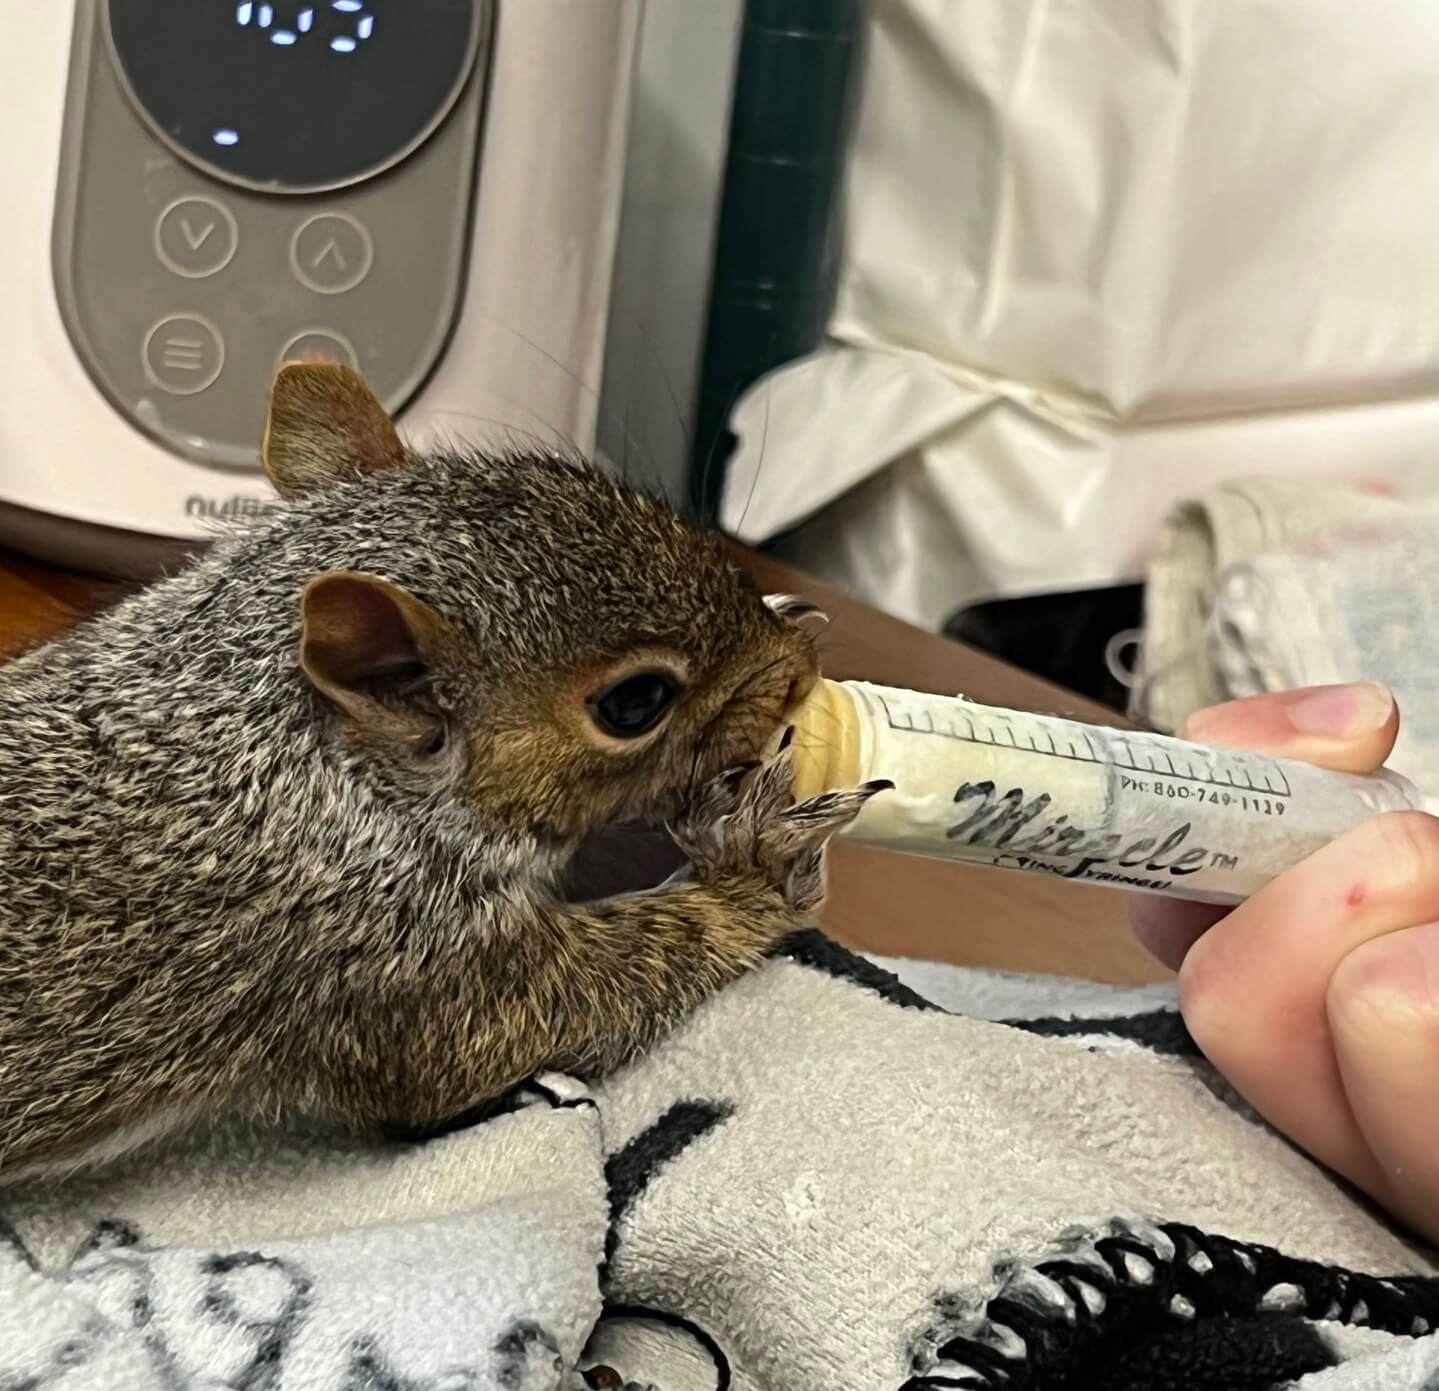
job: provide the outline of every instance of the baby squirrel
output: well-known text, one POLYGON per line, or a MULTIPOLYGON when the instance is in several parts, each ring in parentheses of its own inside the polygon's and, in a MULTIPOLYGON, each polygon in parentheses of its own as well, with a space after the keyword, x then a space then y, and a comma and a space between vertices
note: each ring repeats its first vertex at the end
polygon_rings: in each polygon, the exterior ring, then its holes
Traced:
POLYGON ((620 1064, 812 917, 822 897, 824 846, 880 785, 794 803, 785 751, 773 752, 786 706, 818 677, 802 600, 760 597, 713 537, 591 467, 557 455, 410 450, 358 374, 337 365, 288 364, 273 384, 262 457, 281 504, 266 520, 220 540, 189 568, 0 673, 0 1181, 79 1166, 223 1110, 318 1115, 364 1131, 422 1128, 498 1096, 541 1068, 599 1071, 620 1064), (653 891, 582 905, 563 903, 554 886, 584 834, 620 820, 671 818, 690 870, 653 891))

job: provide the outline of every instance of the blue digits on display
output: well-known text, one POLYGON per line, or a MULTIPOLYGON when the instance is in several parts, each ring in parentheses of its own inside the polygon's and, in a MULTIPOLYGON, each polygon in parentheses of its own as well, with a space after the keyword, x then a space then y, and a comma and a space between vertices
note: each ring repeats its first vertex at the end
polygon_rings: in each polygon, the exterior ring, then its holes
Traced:
POLYGON ((275 24, 276 5, 265 0, 240 0, 235 9, 235 19, 240 27, 254 27, 267 32, 271 43, 283 47, 293 46, 316 30, 316 9, 329 12, 330 23, 321 25, 323 31, 332 31, 327 43, 331 50, 341 53, 353 52, 373 35, 375 24, 374 16, 369 11, 365 0, 319 0, 314 4, 306 4, 299 8, 292 25, 275 24))

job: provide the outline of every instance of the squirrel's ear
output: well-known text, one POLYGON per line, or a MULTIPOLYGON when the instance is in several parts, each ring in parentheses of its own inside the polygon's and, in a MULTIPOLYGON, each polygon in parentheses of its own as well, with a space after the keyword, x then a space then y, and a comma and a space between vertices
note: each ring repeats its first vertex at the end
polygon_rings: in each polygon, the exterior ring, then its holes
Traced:
POLYGON ((326 362, 295 362, 282 365, 274 379, 261 451, 264 470, 281 497, 296 498, 327 486, 402 466, 408 456, 393 424, 361 375, 345 365, 326 362))
POLYGON ((400 587, 371 574, 333 570, 309 580, 302 597, 301 667, 315 687, 351 718, 396 737, 426 741, 435 733, 439 715, 416 700, 383 700, 386 694, 412 695, 421 690, 446 642, 445 622, 433 609, 400 587))

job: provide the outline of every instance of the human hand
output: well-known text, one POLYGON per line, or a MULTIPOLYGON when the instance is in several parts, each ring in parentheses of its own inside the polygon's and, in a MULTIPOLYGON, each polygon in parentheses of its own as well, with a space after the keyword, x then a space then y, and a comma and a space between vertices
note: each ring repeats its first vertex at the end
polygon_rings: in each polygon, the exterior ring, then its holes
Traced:
MULTIPOLYGON (((1233 910, 1160 898, 1137 899, 1131 916, 1139 940, 1179 974, 1180 1006, 1188 1027, 1199 1047, 1257 1111, 1310 1153, 1433 1239, 1439 1234, 1439 819, 1417 811, 1376 816, 1289 870, 1233 910)), ((1320 687, 1233 702, 1195 714, 1182 733, 1197 742, 1254 750, 1346 771, 1369 772, 1381 766, 1393 747, 1400 722, 1394 700, 1382 686, 1320 687)))

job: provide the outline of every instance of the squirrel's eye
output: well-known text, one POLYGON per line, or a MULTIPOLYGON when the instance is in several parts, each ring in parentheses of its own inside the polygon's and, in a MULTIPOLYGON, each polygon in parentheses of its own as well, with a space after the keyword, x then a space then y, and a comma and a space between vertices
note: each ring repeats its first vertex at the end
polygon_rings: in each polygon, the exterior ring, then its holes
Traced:
POLYGON ((649 732, 658 724, 672 705, 678 693, 676 683, 663 673, 647 672, 627 677, 602 692, 592 700, 592 708, 597 722, 606 733, 621 738, 634 738, 649 732))

